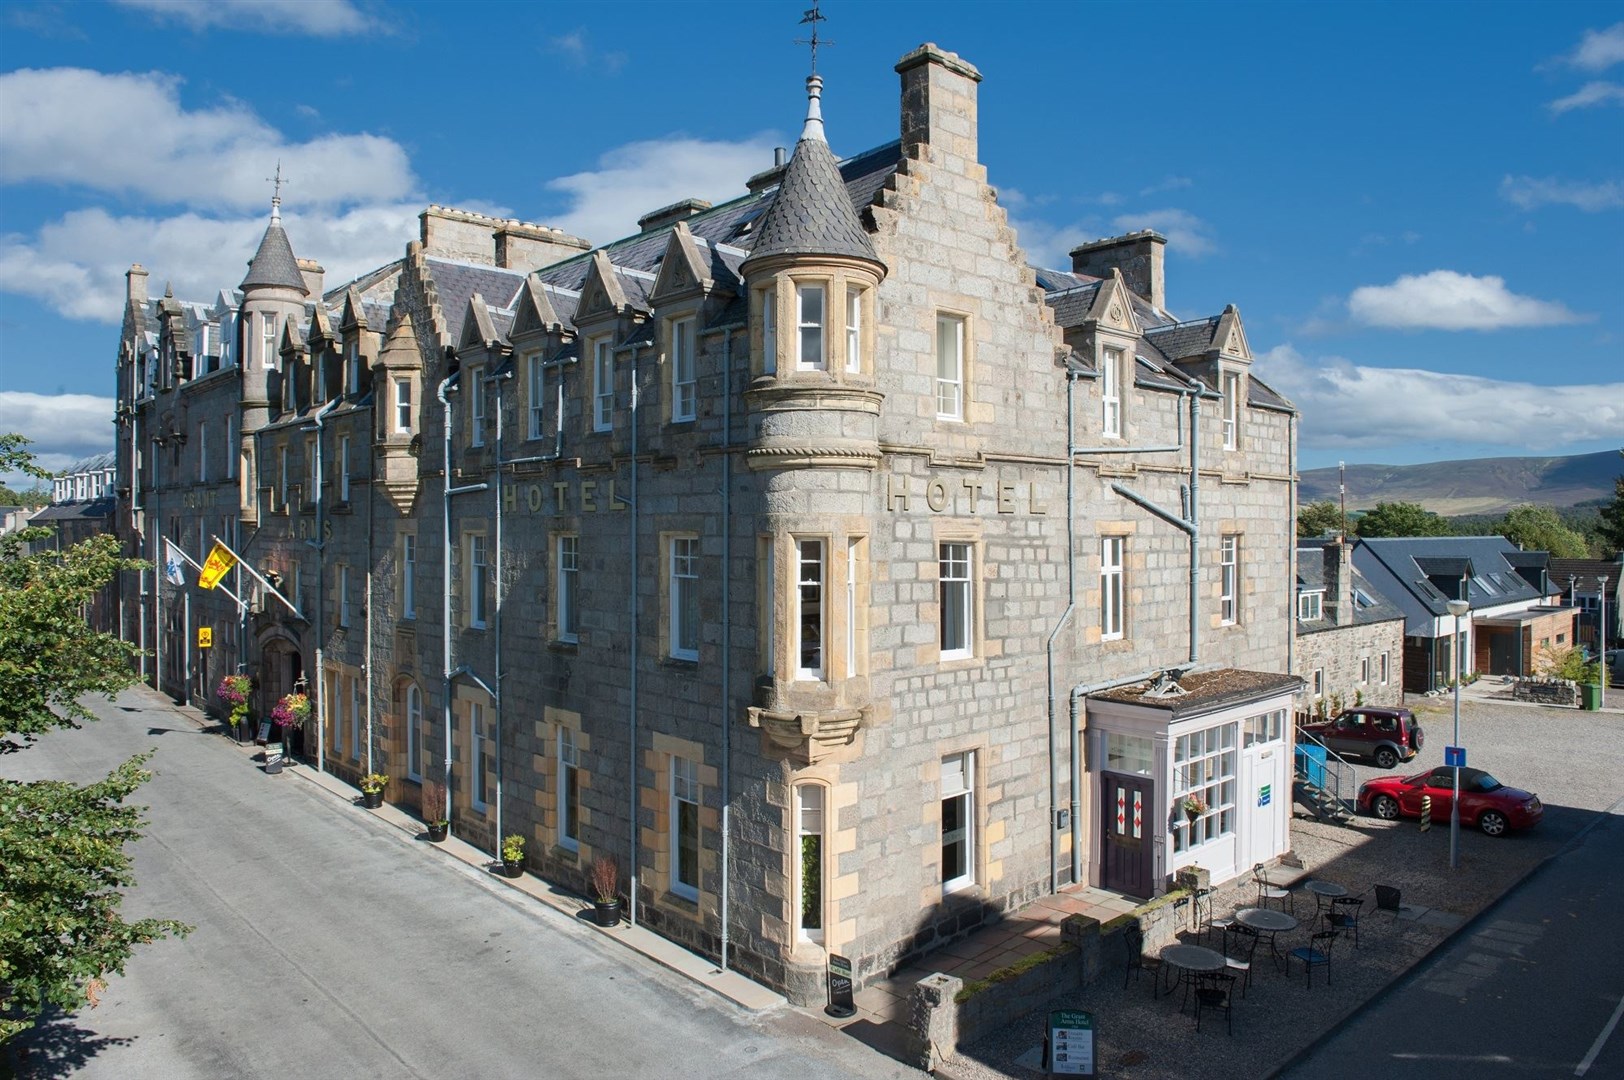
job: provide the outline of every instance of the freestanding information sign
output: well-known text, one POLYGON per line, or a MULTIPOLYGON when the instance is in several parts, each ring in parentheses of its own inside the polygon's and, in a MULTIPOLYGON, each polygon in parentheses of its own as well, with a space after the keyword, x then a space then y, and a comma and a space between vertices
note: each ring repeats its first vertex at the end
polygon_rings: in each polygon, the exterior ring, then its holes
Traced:
POLYGON ((1096 1077, 1095 1060, 1094 1019, 1091 1012, 1076 1010, 1056 1010, 1050 1012, 1048 1025, 1049 1069, 1051 1075, 1096 1077))
POLYGON ((835 954, 829 954, 827 976, 829 1002, 825 1010, 828 1015, 839 1018, 849 1017, 855 1014, 853 995, 852 966, 849 959, 835 954))

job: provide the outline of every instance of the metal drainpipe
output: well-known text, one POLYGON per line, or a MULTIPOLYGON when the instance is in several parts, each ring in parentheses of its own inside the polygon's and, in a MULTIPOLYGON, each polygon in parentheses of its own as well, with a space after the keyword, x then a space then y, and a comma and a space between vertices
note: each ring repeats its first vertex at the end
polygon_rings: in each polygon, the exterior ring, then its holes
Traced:
MULTIPOLYGON (((324 652, 322 645, 324 601, 326 594, 323 486, 324 475, 321 432, 324 418, 338 403, 336 399, 317 411, 313 418, 317 443, 315 450, 316 484, 316 538, 310 542, 318 552, 317 598, 316 619, 313 625, 315 633, 315 669, 319 680, 325 687, 324 652)), ((324 762, 325 751, 324 734, 325 724, 321 724, 318 733, 317 773, 325 773, 324 762)), ((341 714, 335 718, 335 723, 341 722, 341 714)), ((322 693, 320 698, 325 699, 326 695, 322 693)))
MULTIPOLYGON (((442 408, 443 447, 442 452, 442 651, 444 747, 443 780, 446 792, 446 819, 449 834, 453 818, 452 775, 453 740, 452 735, 452 697, 451 594, 451 536, 450 513, 451 487, 451 461, 450 410, 447 394, 451 378, 449 374, 439 383, 436 394, 442 408)), ((448 347, 447 360, 454 355, 448 347)))
POLYGON ((543 369, 558 369, 559 379, 555 392, 555 427, 554 450, 548 454, 520 457, 506 460, 502 463, 509 466, 521 464, 553 462, 560 459, 563 449, 563 430, 562 419, 564 410, 563 369, 578 364, 578 358, 562 358, 557 360, 543 363, 543 369))
MULTIPOLYGON (((1297 548, 1294 528, 1292 534, 1288 536, 1289 552, 1286 577, 1286 622, 1287 670, 1288 674, 1295 674, 1295 585, 1297 565, 1297 548)), ((1293 415, 1288 418, 1288 503, 1295 517, 1298 487, 1295 444, 1297 416, 1293 415)), ((1343 535, 1341 542, 1346 545, 1348 539, 1343 535)))
MULTIPOLYGON (((372 463, 372 455, 368 453, 367 494, 367 568, 365 579, 365 599, 364 616, 366 629, 365 652, 367 727, 367 737, 368 773, 376 771, 373 765, 372 752, 374 737, 374 641, 370 619, 374 610, 373 603, 375 527, 372 463)), ((369 415, 368 426, 369 432, 373 423, 369 415)))
POLYGON ((502 479, 503 416, 502 383, 511 377, 511 370, 506 374, 487 378, 495 387, 495 414, 494 479, 493 490, 495 510, 494 526, 493 625, 494 677, 493 709, 495 733, 495 828, 498 845, 503 834, 502 796, 503 792, 502 745, 502 700, 503 666, 501 636, 503 606, 502 573, 503 532, 502 479))
POLYGON ((1199 465, 1200 455, 1199 428, 1199 394, 1192 392, 1189 396, 1189 423, 1190 467, 1188 520, 1190 525, 1189 536, 1190 559, 1189 586, 1189 661, 1193 664, 1199 661, 1199 603, 1200 565, 1199 465))
POLYGON ((630 671, 629 742, 628 756, 629 826, 630 839, 628 915, 629 925, 637 926, 638 894, 638 824, 639 790, 637 780, 638 689, 639 599, 639 523, 638 482, 639 472, 637 463, 639 394, 637 359, 638 347, 634 345, 628 348, 632 359, 630 407, 630 461, 631 475, 630 552, 631 568, 630 622, 631 626, 629 656, 630 671))
MULTIPOLYGON (((1074 392, 1077 373, 1068 369, 1066 379, 1067 441, 1066 508, 1068 605, 1046 641, 1046 667, 1049 759, 1048 764, 1048 784, 1050 815, 1050 893, 1058 892, 1059 834, 1057 817, 1058 791, 1056 778, 1057 714, 1055 679, 1055 641, 1069 623, 1075 608, 1076 582, 1074 509, 1075 505, 1075 431, 1074 392)), ((1075 821, 1078 806, 1077 767, 1073 764, 1069 809, 1075 821)), ((1072 854, 1074 883, 1080 872, 1080 853, 1074 842, 1072 854)), ((1079 757, 1074 726, 1070 734, 1071 758, 1074 763, 1079 757)))

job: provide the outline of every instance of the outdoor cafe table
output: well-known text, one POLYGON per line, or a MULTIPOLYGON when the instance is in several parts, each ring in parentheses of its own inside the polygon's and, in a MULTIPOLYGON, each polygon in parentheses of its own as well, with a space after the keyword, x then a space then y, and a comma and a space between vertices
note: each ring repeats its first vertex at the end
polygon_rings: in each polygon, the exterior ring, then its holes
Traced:
POLYGON ((1179 968, 1187 973, 1223 971, 1227 965, 1226 956, 1216 951, 1202 946, 1179 943, 1166 946, 1161 950, 1160 955, 1164 965, 1179 968))
POLYGON ((1304 889, 1316 896, 1316 917, 1322 915, 1329 901, 1349 896, 1348 890, 1340 884, 1315 879, 1305 883, 1304 889))
POLYGON ((1277 968, 1281 966, 1284 956, 1278 949, 1276 938, 1278 933, 1293 930, 1299 925, 1296 918, 1286 913, 1274 910, 1253 907, 1240 909, 1235 914, 1236 921, 1257 931, 1268 934, 1270 950, 1275 959, 1277 968))

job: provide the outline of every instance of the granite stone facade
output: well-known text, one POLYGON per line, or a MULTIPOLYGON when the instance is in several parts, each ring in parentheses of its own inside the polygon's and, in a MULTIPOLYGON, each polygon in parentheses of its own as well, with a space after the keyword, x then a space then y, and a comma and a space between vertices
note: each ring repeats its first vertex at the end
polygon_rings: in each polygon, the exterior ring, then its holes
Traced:
MULTIPOLYGON (((1100 882, 1097 760, 1067 761, 1090 721, 1084 687, 1133 683, 1167 667, 1287 672, 1293 631, 1293 407, 1254 377, 1239 311, 1184 321, 1167 312, 1159 235, 1084 246, 1071 270, 1032 268, 977 155, 977 70, 964 59, 926 44, 901 60, 901 140, 839 161, 830 151, 812 78, 806 127, 789 160, 749 179, 749 194, 718 206, 691 199, 643 216, 641 233, 596 248, 542 227, 431 207, 402 260, 335 288, 296 287, 272 225, 260 255, 276 264, 187 318, 237 327, 239 346, 210 374, 152 380, 151 302, 132 284, 121 371, 121 477, 163 455, 172 402, 198 400, 178 430, 238 416, 242 481, 202 480, 248 561, 296 603, 297 615, 252 581, 247 633, 212 659, 258 674, 265 709, 303 675, 318 700, 301 752, 343 776, 388 772, 390 800, 417 806, 424 782, 449 784, 453 832, 494 854, 503 835, 525 836, 529 870, 579 889, 594 857, 615 859, 633 918, 803 1002, 818 998, 829 953, 851 957, 859 985, 1073 878, 1100 882)), ((166 528, 195 529, 185 474, 141 472, 125 510, 139 552, 166 528)))

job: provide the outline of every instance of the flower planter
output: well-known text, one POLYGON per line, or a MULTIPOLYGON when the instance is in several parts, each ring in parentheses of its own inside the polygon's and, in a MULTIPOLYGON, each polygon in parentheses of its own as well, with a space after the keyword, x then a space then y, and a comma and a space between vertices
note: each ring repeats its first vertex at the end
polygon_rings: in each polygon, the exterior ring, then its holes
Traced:
POLYGON ((427 824, 428 838, 430 842, 440 843, 447 839, 448 831, 448 823, 431 823, 427 824))
POLYGON ((517 861, 502 860, 502 874, 511 879, 515 879, 521 876, 524 871, 524 863, 522 859, 517 861))
POLYGON ((383 794, 380 790, 376 792, 363 792, 362 796, 364 808, 371 809, 378 809, 382 807, 383 803, 383 794))
POLYGON ((597 926, 606 928, 616 926, 620 922, 622 905, 620 898, 607 902, 600 900, 594 901, 594 921, 597 926))

